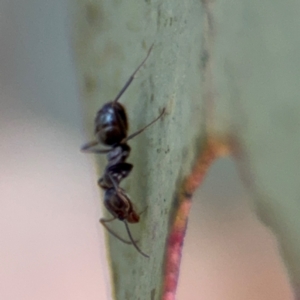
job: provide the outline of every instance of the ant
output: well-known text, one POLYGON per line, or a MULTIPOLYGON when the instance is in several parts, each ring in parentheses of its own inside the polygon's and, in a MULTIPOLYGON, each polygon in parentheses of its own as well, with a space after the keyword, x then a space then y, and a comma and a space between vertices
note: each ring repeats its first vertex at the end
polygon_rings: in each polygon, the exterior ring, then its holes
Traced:
POLYGON ((137 245, 132 236, 129 228, 128 223, 135 223, 139 222, 139 214, 134 209, 130 199, 123 189, 119 187, 120 182, 129 175, 134 165, 126 162, 131 150, 130 146, 127 143, 128 141, 141 133, 147 128, 153 124, 162 117, 165 112, 165 107, 162 111, 159 116, 147 125, 134 133, 128 136, 128 120, 125 108, 121 103, 117 102, 131 84, 140 68, 144 65, 150 54, 153 47, 153 44, 149 49, 146 57, 129 78, 114 100, 106 103, 97 113, 95 120, 95 130, 96 140, 90 142, 82 146, 81 151, 89 153, 103 154, 107 154, 108 163, 105 169, 104 174, 98 181, 98 185, 105 190, 104 200, 104 204, 108 211, 113 215, 113 219, 100 219, 100 223, 114 236, 126 244, 132 244, 137 250, 141 254, 146 257, 150 257, 147 254, 143 253, 137 245), (125 240, 119 236, 105 224, 114 220, 118 219, 124 222, 130 241, 125 240), (101 144, 110 147, 105 149, 95 149, 95 147, 101 144))

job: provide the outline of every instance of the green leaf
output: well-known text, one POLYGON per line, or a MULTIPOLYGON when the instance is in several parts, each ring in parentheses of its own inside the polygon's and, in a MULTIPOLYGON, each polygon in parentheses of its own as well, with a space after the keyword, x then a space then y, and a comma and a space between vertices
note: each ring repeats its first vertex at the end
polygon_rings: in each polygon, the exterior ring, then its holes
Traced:
MULTIPOLYGON (((131 141, 132 151, 129 161, 134 164, 134 170, 122 185, 129 194, 138 212, 148 208, 142 215, 140 223, 131 227, 134 236, 139 242, 141 249, 150 255, 150 259, 143 258, 133 247, 124 244, 112 237, 108 237, 109 249, 116 299, 161 299, 174 299, 181 250, 192 194, 200 184, 210 163, 225 151, 231 150, 240 168, 240 174, 251 191, 262 221, 272 228, 281 243, 283 254, 294 283, 298 285, 300 274, 299 253, 300 177, 300 104, 299 97, 300 59, 299 18, 300 4, 296 1, 225 1, 142 1, 132 0, 124 1, 78 0, 75 7, 73 22, 74 47, 88 131, 93 133, 93 120, 98 109, 105 103, 114 98, 125 82, 145 56, 150 46, 154 41, 154 46, 151 56, 121 100, 128 110, 131 133, 153 120, 165 106, 167 112, 163 118, 145 132, 131 141), (176 228, 180 228, 180 232, 176 236, 176 228)), ((122 222, 115 221, 113 229, 125 235, 122 222)), ((106 164, 105 158, 99 158, 99 169, 101 174, 106 164)))

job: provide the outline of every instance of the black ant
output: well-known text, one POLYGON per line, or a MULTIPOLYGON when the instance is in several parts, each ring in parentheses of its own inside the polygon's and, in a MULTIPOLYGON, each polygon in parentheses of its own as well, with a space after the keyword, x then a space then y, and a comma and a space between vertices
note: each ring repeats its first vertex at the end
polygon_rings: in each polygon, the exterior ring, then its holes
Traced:
POLYGON ((133 165, 126 162, 131 150, 127 142, 142 132, 164 115, 165 109, 163 109, 159 116, 154 120, 143 128, 128 136, 128 121, 126 111, 123 105, 117 102, 132 82, 140 68, 144 65, 150 54, 153 47, 153 44, 149 49, 146 57, 133 73, 123 87, 114 100, 107 103, 98 111, 95 120, 95 130, 96 140, 83 145, 81 149, 83 152, 103 154, 107 153, 108 164, 105 169, 104 175, 98 181, 99 186, 105 190, 104 203, 108 211, 113 215, 113 219, 100 219, 100 223, 113 235, 120 240, 127 244, 132 244, 144 257, 150 257, 141 251, 134 240, 129 229, 128 223, 135 223, 139 222, 139 214, 135 212, 130 199, 123 189, 119 187, 119 183, 131 172, 133 165), (130 241, 127 241, 120 237, 107 226, 106 223, 112 221, 116 218, 124 222, 130 241), (111 147, 106 149, 95 149, 95 147, 101 144, 111 147))

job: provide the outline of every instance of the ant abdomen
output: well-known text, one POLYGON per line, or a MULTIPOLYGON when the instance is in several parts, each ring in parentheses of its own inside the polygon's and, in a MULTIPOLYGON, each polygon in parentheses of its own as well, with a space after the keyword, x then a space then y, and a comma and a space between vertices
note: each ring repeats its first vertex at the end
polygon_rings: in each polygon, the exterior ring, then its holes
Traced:
POLYGON ((119 143, 127 137, 128 128, 128 124, 127 115, 125 109, 121 103, 115 102, 108 102, 99 110, 95 119, 95 133, 98 141, 105 145, 112 146, 119 143))

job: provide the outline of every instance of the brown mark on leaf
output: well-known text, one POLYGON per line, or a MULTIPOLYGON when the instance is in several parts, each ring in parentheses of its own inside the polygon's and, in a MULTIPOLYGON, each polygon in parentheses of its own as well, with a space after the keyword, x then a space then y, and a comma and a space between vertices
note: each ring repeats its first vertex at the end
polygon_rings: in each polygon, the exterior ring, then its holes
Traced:
POLYGON ((156 290, 155 288, 151 290, 151 300, 155 300, 155 296, 156 290))
POLYGON ((90 2, 85 5, 85 7, 86 19, 90 26, 95 26, 99 27, 102 25, 104 17, 104 15, 100 6, 98 3, 90 3, 90 2))
POLYGON ((84 87, 86 94, 90 95, 91 94, 96 90, 97 86, 97 80, 95 78, 88 74, 87 73, 84 77, 84 87))

